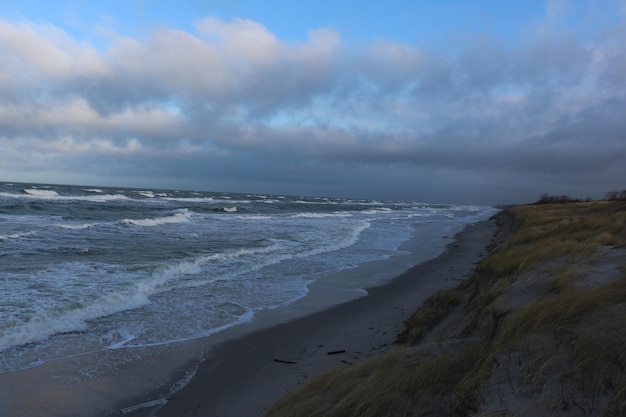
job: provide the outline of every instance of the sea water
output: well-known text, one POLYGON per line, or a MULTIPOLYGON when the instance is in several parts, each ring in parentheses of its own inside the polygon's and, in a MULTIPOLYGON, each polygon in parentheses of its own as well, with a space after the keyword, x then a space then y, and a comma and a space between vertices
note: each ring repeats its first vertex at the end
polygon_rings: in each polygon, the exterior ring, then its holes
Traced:
MULTIPOLYGON (((430 251, 413 254, 415 263, 438 254, 447 242, 442 238, 460 231, 466 224, 483 220, 497 212, 491 207, 329 198, 33 184, 0 183, 0 373, 16 372, 52 361, 102 351, 166 345, 204 337, 252 320, 261 311, 287 306, 308 295, 308 285, 337 271, 399 255, 401 244, 416 235, 430 251)), ((371 276, 362 286, 380 285, 379 277, 371 276)))

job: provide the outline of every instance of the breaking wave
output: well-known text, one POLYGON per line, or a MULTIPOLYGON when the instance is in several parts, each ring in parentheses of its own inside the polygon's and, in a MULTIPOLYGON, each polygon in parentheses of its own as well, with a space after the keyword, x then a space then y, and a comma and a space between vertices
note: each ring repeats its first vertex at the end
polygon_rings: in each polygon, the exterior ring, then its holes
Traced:
POLYGON ((191 213, 187 211, 183 212, 179 212, 169 216, 161 217, 157 218, 135 219, 124 219, 120 221, 123 223, 146 227, 152 227, 166 224, 181 223, 190 221, 191 213))
POLYGON ((237 212, 237 207, 235 206, 231 207, 216 207, 211 209, 212 211, 217 212, 232 213, 237 212))
POLYGON ((55 191, 51 190, 31 189, 23 189, 23 192, 29 195, 41 197, 57 197, 60 195, 55 191))
POLYGON ((114 201, 119 200, 130 200, 130 198, 121 194, 106 194, 84 195, 61 195, 53 190, 29 189, 23 189, 21 194, 0 192, 0 196, 11 198, 23 198, 47 200, 66 201, 78 201, 97 202, 97 203, 114 201))
POLYGON ((2 241, 12 239, 19 239, 28 236, 32 235, 35 232, 24 232, 22 233, 16 233, 8 235, 0 235, 0 241, 2 241))

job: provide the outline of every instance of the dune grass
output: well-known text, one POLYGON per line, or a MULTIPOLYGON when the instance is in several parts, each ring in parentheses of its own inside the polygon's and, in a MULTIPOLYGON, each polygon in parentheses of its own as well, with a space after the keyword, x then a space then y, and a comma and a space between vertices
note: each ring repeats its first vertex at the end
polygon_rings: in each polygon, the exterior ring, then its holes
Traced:
POLYGON ((577 258, 586 256, 598 246, 626 247, 626 212, 624 202, 596 202, 546 205, 538 206, 519 206, 507 210, 523 225, 510 238, 504 247, 484 260, 477 269, 476 275, 485 280, 487 285, 491 285, 491 278, 499 279, 505 276, 518 274, 538 264, 566 256, 577 258))
POLYGON ((484 415, 494 416, 577 415, 611 416, 626 415, 626 257, 620 265, 622 272, 617 278, 590 284, 584 280, 590 268, 603 263, 603 252, 626 250, 626 201, 604 201, 512 207, 502 217, 515 226, 508 237, 497 245, 497 249, 480 263, 472 277, 456 288, 435 293, 407 320, 406 329, 398 338, 400 345, 386 353, 353 366, 343 366, 326 372, 275 404, 267 416, 451 416, 484 415), (427 337, 435 328, 441 333, 435 340, 427 337))
POLYGON ((413 345, 419 343, 430 330, 445 317, 448 316, 453 308, 461 303, 463 294, 462 292, 456 289, 443 289, 438 291, 434 294, 424 301, 423 305, 413 314, 409 318, 406 323, 405 329, 398 337, 397 342, 403 344, 409 344, 413 345))

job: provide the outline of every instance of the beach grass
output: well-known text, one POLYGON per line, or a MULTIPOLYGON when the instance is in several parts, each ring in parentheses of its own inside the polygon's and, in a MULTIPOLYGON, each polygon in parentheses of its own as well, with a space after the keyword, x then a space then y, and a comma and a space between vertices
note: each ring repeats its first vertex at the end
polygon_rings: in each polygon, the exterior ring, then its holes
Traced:
POLYGON ((277 402, 268 412, 267 416, 455 416, 478 415, 490 416, 583 415, 606 416, 626 415, 626 235, 626 201, 597 201, 510 207, 498 216, 502 230, 508 230, 508 236, 496 239, 493 251, 479 264, 471 277, 456 288, 436 292, 406 321, 406 329, 398 336, 398 346, 379 356, 353 365, 331 369, 277 402))

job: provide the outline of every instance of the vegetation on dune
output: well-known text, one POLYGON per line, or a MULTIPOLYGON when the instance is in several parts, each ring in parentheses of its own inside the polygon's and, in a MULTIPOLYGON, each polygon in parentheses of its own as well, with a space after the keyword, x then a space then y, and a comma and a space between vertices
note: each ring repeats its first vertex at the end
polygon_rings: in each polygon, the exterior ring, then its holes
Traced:
POLYGON ((509 207, 498 216, 502 230, 510 230, 507 239, 500 236, 494 240, 491 254, 480 263, 471 277, 456 288, 435 293, 407 320, 406 329, 398 338, 398 345, 386 353, 358 364, 331 369, 275 404, 268 416, 519 416, 609 416, 626 415, 626 264, 626 202, 616 198, 607 200, 509 207))

